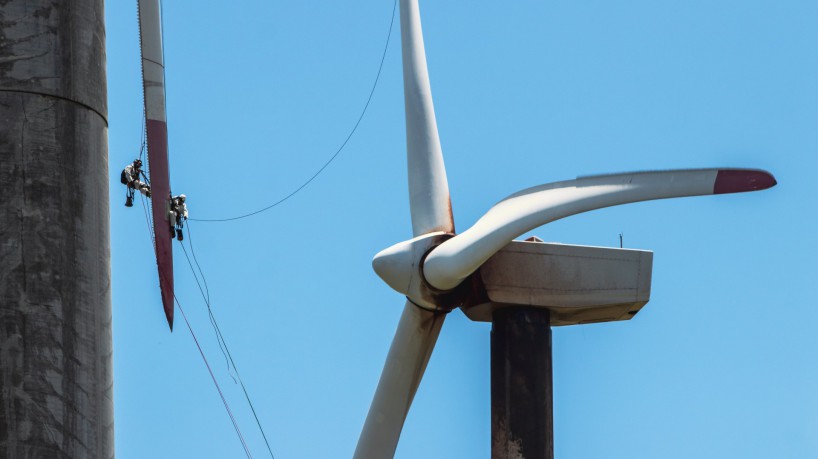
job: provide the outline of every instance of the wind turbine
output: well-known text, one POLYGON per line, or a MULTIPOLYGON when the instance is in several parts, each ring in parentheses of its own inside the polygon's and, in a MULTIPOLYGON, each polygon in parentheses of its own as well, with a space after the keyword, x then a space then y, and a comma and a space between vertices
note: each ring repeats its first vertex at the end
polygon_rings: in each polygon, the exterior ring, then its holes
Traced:
MULTIPOLYGON (((455 233, 450 196, 433 107, 417 0, 400 0, 400 15, 405 103, 408 171, 413 238, 396 244, 378 253, 373 260, 373 269, 393 289, 406 296, 407 300, 355 452, 356 459, 380 459, 393 457, 404 422, 448 312, 458 308, 473 312, 476 305, 493 301, 485 298, 485 279, 477 274, 483 265, 520 235, 545 224, 572 215, 615 205, 658 199, 762 190, 776 185, 775 179, 766 171, 747 169, 708 169, 626 173, 586 177, 547 184, 523 190, 500 201, 470 228, 459 235, 455 233)), ((646 302, 649 289, 650 257, 640 265, 648 268, 648 279, 637 280, 636 296, 626 301, 616 299, 607 302, 594 298, 579 306, 583 314, 562 316, 562 324, 628 319, 646 302)), ((514 258, 507 260, 499 268, 513 269, 514 258)), ((535 255, 541 257, 556 256, 547 250, 535 255)), ((615 249, 581 248, 580 250, 611 250, 615 249)), ((591 265, 592 270, 611 269, 591 265)))

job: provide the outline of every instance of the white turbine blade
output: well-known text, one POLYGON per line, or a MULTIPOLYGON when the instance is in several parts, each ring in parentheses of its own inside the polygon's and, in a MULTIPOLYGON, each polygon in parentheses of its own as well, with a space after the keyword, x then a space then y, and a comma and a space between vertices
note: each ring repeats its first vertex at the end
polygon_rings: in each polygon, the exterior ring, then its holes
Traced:
POLYGON ((414 237, 435 231, 454 232, 454 227, 448 185, 437 128, 427 67, 418 4, 417 0, 400 0, 400 10, 405 106, 410 206, 414 237))
POLYGON ((427 257, 423 266, 424 278, 433 286, 442 290, 452 289, 474 272, 490 257, 516 237, 542 225, 568 216, 600 208, 641 201, 678 197, 729 193, 760 190, 774 186, 776 182, 772 175, 764 171, 741 169, 700 169, 629 173, 587 177, 543 185, 524 190, 505 199, 494 206, 471 228, 438 246, 427 257))
POLYGON ((354 459, 384 459, 393 457, 409 409, 437 340, 446 314, 422 309, 407 301, 394 338, 354 455, 354 459))

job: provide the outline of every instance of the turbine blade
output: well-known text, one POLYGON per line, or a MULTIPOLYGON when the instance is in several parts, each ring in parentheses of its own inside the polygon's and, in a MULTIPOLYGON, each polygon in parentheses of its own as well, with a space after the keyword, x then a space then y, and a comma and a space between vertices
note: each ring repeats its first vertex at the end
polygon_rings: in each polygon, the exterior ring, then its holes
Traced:
POLYGON ((446 314, 425 310, 407 301, 385 363, 383 371, 368 414, 354 455, 354 459, 384 459, 393 457, 409 409, 437 340, 446 314))
POLYGON ((400 10, 407 147, 410 205, 414 237, 435 231, 454 232, 454 228, 449 191, 436 122, 427 66, 418 4, 417 0, 400 0, 400 10))
POLYGON ((544 224, 572 215, 600 208, 641 201, 678 197, 730 193, 760 190, 772 187, 776 184, 774 177, 766 171, 743 169, 701 169, 627 173, 586 177, 543 185, 524 190, 503 200, 490 209, 474 226, 437 247, 427 256, 423 268, 424 278, 433 286, 442 290, 452 289, 474 272, 490 257, 516 237, 544 224))

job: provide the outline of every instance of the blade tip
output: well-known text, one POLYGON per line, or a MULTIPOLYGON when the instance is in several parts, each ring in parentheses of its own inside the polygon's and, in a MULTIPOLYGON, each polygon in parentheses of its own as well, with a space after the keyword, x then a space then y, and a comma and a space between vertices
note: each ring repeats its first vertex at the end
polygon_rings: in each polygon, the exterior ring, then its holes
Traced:
POLYGON ((777 182, 773 175, 768 172, 761 170, 739 169, 724 169, 718 171, 714 186, 713 194, 722 194, 743 192, 764 190, 775 186, 777 182))

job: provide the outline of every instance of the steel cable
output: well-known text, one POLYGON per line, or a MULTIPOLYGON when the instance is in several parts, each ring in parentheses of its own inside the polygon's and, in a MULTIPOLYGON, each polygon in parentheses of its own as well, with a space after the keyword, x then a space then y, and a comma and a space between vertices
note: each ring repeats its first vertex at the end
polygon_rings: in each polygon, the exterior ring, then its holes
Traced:
POLYGON ((398 0, 394 1, 391 20, 382 56, 376 77, 367 100, 359 117, 349 134, 337 150, 313 175, 297 188, 289 194, 275 202, 261 209, 245 214, 233 217, 225 218, 203 219, 198 219, 190 218, 190 220, 204 222, 223 222, 236 220, 246 218, 263 212, 279 205, 286 201, 298 193, 308 185, 330 165, 342 151, 358 128, 369 106, 381 75, 387 52, 394 23, 395 13, 398 0))

